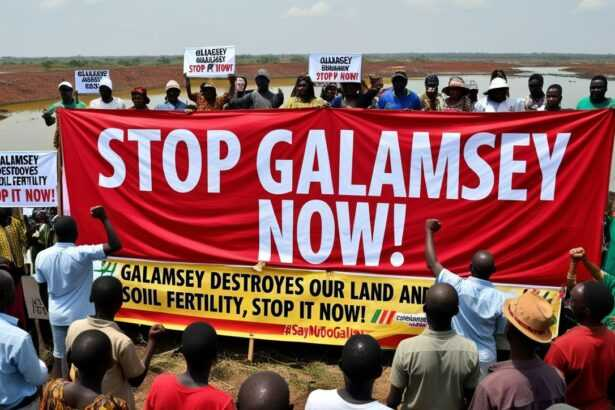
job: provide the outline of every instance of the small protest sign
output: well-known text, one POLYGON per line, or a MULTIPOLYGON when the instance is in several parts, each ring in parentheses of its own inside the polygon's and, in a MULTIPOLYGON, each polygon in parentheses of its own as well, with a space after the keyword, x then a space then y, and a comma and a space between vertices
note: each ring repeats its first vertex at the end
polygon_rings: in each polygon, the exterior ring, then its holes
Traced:
POLYGON ((76 91, 81 94, 94 94, 98 93, 99 84, 102 79, 106 77, 110 78, 110 70, 106 69, 84 69, 80 70, 75 70, 75 83, 76 91))
POLYGON ((25 302, 28 316, 31 319, 39 319, 48 320, 48 312, 43 302, 39 292, 37 283, 32 276, 22 276, 21 280, 23 289, 25 302))
POLYGON ((218 47, 200 47, 186 48, 184 56, 184 73, 190 77, 209 78, 225 78, 230 74, 234 74, 236 69, 235 64, 235 46, 220 46, 218 47))
POLYGON ((56 189, 57 185, 57 170, 56 166, 57 156, 56 152, 20 152, 0 151, 0 207, 48 207, 57 205, 56 189))
POLYGON ((313 81, 322 83, 331 82, 361 82, 361 70, 362 58, 361 54, 311 54, 309 58, 309 76, 313 81))

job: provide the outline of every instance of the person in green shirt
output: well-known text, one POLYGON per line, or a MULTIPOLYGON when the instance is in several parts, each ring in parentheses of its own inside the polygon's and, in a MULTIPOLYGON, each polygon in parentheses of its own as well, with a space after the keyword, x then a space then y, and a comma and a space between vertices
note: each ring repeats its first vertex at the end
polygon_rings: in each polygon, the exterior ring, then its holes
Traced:
POLYGON ((590 97, 584 97, 577 103, 576 109, 581 110, 589 110, 607 108, 615 108, 615 100, 609 97, 606 97, 607 87, 607 80, 605 76, 601 75, 594 76, 590 83, 590 97))
POLYGON ((56 121, 54 114, 58 108, 86 108, 86 105, 78 100, 78 94, 73 95, 73 87, 71 83, 67 81, 63 81, 57 86, 60 94, 61 100, 52 104, 45 110, 43 112, 42 116, 47 126, 52 126, 56 121))
MULTIPOLYGON (((582 262, 585 267, 596 280, 604 283, 614 297, 615 295, 615 275, 606 272, 598 267, 598 266, 588 259, 584 248, 578 247, 570 250, 571 263, 567 277, 567 284, 569 289, 571 284, 576 283, 576 267, 578 262, 582 262)), ((609 330, 615 331, 615 306, 612 311, 602 321, 604 325, 606 325, 609 330)))

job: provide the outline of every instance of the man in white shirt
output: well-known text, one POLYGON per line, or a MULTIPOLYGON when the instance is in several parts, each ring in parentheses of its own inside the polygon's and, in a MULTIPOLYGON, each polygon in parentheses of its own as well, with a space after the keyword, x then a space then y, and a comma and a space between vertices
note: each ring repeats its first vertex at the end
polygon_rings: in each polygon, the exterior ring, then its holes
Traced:
POLYGON ((358 334, 348 339, 343 349, 340 367, 344 375, 345 385, 342 389, 324 390, 316 390, 309 394, 304 410, 348 410, 352 409, 377 410, 386 410, 390 408, 376 401, 372 396, 374 382, 382 375, 381 354, 381 349, 378 343, 373 337, 366 334, 358 334))
POLYGON ((99 91, 100 97, 93 100, 89 103, 89 108, 100 109, 127 109, 126 103, 122 99, 117 97, 113 97, 112 92, 112 87, 113 89, 111 78, 105 77, 99 82, 99 91))
POLYGON ((475 112, 520 112, 524 111, 524 99, 514 100, 509 97, 509 86, 506 80, 497 76, 491 80, 489 88, 485 93, 486 97, 482 98, 475 104, 474 109, 475 112))
POLYGON ((90 295, 93 278, 93 261, 103 259, 108 255, 121 249, 121 244, 102 206, 97 206, 90 210, 92 217, 101 221, 107 234, 107 243, 95 245, 75 245, 78 235, 76 221, 71 216, 62 216, 54 220, 53 225, 57 241, 55 245, 42 251, 37 255, 35 263, 36 271, 34 278, 39 283, 39 287, 43 301, 47 303, 50 324, 52 329, 54 366, 52 372, 52 378, 56 378, 66 374, 65 362, 64 358, 66 349, 65 342, 69 325, 73 322, 94 313, 94 309, 90 299, 90 295))

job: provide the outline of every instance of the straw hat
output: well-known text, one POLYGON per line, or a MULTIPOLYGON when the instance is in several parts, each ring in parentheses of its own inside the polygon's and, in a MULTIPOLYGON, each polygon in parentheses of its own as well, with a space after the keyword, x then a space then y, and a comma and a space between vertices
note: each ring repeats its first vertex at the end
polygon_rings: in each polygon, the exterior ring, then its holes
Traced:
POLYGON ((463 95, 466 95, 469 91, 469 90, 465 85, 463 78, 459 77, 451 77, 449 80, 447 87, 443 88, 442 92, 447 95, 449 95, 449 92, 451 88, 458 88, 462 89, 463 93, 463 95))
POLYGON ((529 291, 523 294, 519 297, 515 299, 510 299, 505 302, 503 308, 503 313, 510 324, 514 326, 527 337, 539 343, 549 343, 553 337, 550 328, 554 322, 553 308, 551 304, 534 292, 529 291))
POLYGON ((491 81, 488 90, 483 94, 487 95, 489 91, 496 89, 506 88, 510 88, 506 80, 502 78, 498 77, 497 77, 492 80, 491 81))

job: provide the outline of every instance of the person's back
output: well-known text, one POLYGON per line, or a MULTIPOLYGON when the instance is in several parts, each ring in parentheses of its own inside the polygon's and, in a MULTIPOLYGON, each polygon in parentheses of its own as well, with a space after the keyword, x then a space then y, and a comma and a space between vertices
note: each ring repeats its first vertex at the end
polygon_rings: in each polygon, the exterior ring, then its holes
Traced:
POLYGON ((305 410, 387 410, 391 409, 377 401, 372 401, 368 403, 357 404, 355 403, 349 402, 342 397, 337 389, 327 390, 323 390, 319 389, 311 392, 306 402, 305 410))
POLYGON ((230 395, 210 385, 195 387, 189 387, 182 384, 174 374, 163 374, 155 378, 144 406, 144 410, 163 409, 171 409, 178 410, 182 409, 189 410, 199 409, 224 410, 234 409, 233 399, 230 395))
POLYGON ((202 322, 194 322, 183 331, 180 350, 184 357, 188 370, 180 375, 164 374, 157 377, 151 387, 144 406, 144 410, 165 410, 169 409, 180 410, 208 409, 217 410, 234 410, 235 408, 232 397, 209 384, 209 377, 212 366, 217 356, 217 335, 215 331, 209 324, 202 322))
POLYGON ((426 329, 422 334, 402 341, 397 348, 392 368, 391 383, 396 386, 406 388, 404 408, 413 409, 459 409, 463 407, 464 389, 472 389, 478 384, 479 370, 478 352, 475 343, 457 334, 452 330, 438 332, 426 329))
POLYGON ((504 332, 505 322, 502 315, 502 306, 507 296, 496 289, 492 282, 472 276, 467 279, 463 279, 445 269, 437 276, 437 281, 451 284, 457 291, 459 295, 459 312, 452 320, 453 328, 461 335, 475 342, 478 347, 481 363, 495 362, 496 341, 495 334, 504 332))
POLYGON ((578 321, 579 325, 558 338, 552 344, 544 360, 559 369, 564 375, 567 383, 566 402, 580 408, 593 410, 610 408, 609 396, 614 392, 608 390, 612 387, 613 378, 615 374, 615 334, 608 330, 601 322, 613 309, 614 305, 613 297, 604 283, 596 281, 588 281, 576 285, 570 293, 571 297, 571 306, 575 317, 578 321))
POLYGON ((423 309, 426 314, 428 326, 420 335, 401 341, 396 350, 391 370, 391 387, 387 403, 391 407, 396 408, 403 399, 403 409, 458 409, 465 408, 465 402, 478 383, 480 372, 478 352, 475 343, 457 334, 451 327, 451 321, 458 311, 459 301, 458 294, 450 284, 436 283, 427 292, 423 309))
POLYGON ((609 377, 615 373, 615 333, 602 326, 595 328, 579 325, 558 338, 553 342, 545 359, 546 362, 552 364, 563 372, 566 378, 567 386, 567 402, 577 407, 591 409, 609 409, 610 404, 607 398, 607 392, 609 377))
POLYGON ((6 314, 7 308, 14 299, 15 289, 13 280, 8 272, 0 269, 0 409, 24 408, 29 405, 35 406, 38 396, 37 391, 39 386, 47 380, 47 369, 45 365, 38 357, 29 334, 18 327, 16 318, 6 314))
POLYGON ((378 343, 372 336, 366 334, 352 335, 346 342, 342 351, 342 356, 339 365, 344 375, 344 387, 336 390, 316 390, 310 393, 305 406, 305 410, 333 410, 368 409, 379 410, 388 408, 372 397, 374 382, 382 375, 381 349, 378 343))
POLYGON ((54 324, 67 326, 75 320, 85 317, 93 312, 93 306, 89 301, 89 295, 92 282, 92 261, 105 258, 103 245, 88 245, 76 246, 71 243, 63 243, 59 242, 39 253, 36 260, 37 271, 35 276, 38 282, 46 282, 49 296, 50 321, 54 324))
MULTIPOLYGON (((510 409, 523 410, 542 410, 547 408, 551 405, 563 401, 566 385, 562 375, 553 367, 537 358, 531 361, 513 361, 499 362, 490 368, 491 373, 482 381, 476 390, 475 398, 491 396, 497 404, 492 402, 489 408, 506 410, 510 409)), ((475 401, 473 409, 479 410, 487 408, 485 401, 475 401)))

